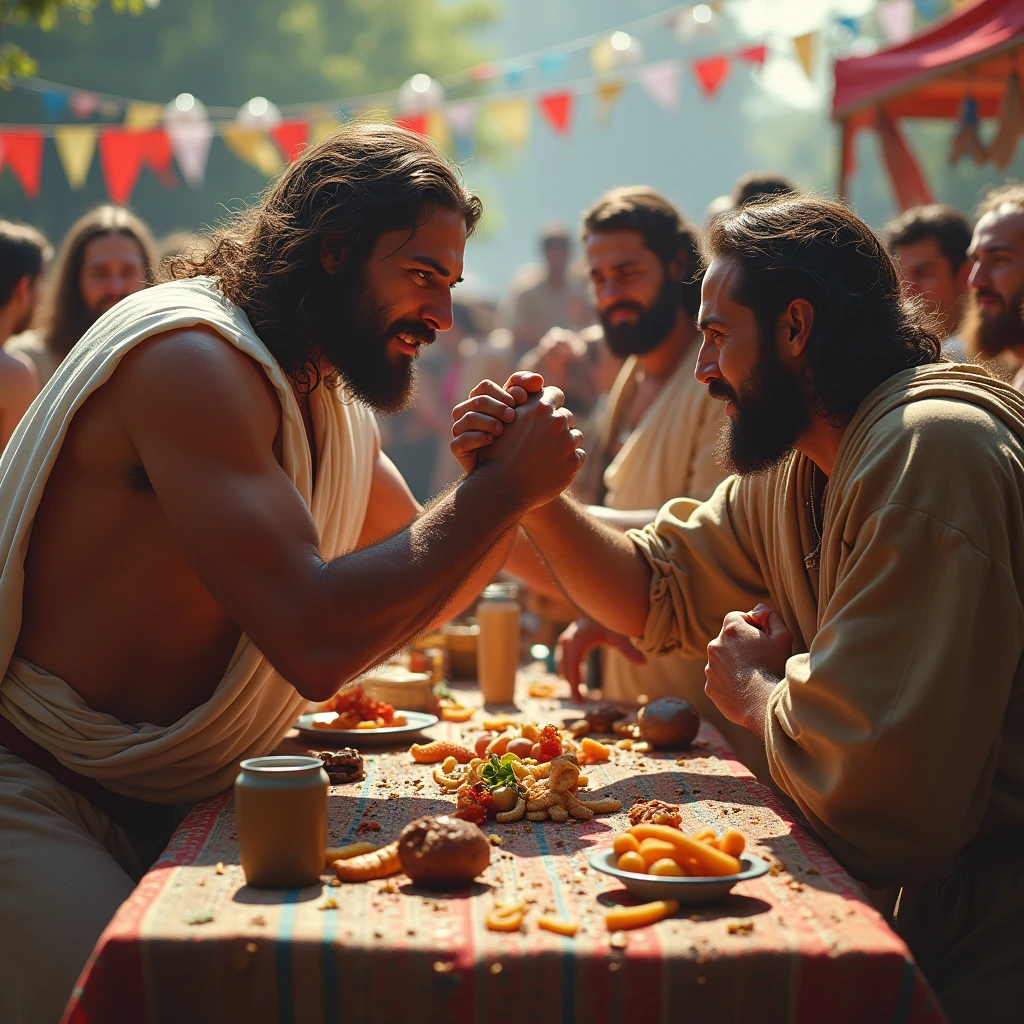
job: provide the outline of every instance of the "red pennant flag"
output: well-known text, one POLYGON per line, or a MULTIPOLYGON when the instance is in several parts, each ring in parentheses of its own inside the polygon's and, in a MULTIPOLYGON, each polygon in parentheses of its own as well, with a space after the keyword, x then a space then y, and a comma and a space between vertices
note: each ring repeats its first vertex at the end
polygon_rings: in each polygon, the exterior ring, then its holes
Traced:
POLYGON ((736 56, 749 63, 762 67, 766 60, 767 54, 767 46, 763 44, 744 48, 737 52, 736 56))
POLYGON ((420 114, 401 117, 396 117, 394 122, 397 126, 402 127, 421 135, 427 135, 428 119, 428 115, 424 114, 420 114))
POLYGON ((723 56, 716 56, 693 62, 693 70, 700 86, 706 96, 711 97, 715 94, 727 78, 731 69, 731 62, 729 57, 723 56))
POLYGON ((149 137, 145 145, 145 162, 164 188, 176 188, 179 183, 171 168, 173 149, 171 141, 166 131, 160 128, 156 128, 144 133, 149 137))
POLYGON ((538 98, 538 104, 542 113, 555 132, 561 134, 566 134, 570 131, 574 97, 571 92, 560 92, 543 95, 538 98))
POLYGON ((41 176, 44 141, 42 133, 34 131, 6 132, 0 138, 0 170, 4 165, 8 165, 19 182, 27 198, 35 200, 38 196, 41 176))
POLYGON ((127 130, 120 128, 108 128, 100 132, 99 144, 101 165, 111 201, 121 207, 128 203, 142 167, 154 145, 151 137, 152 133, 127 130))
POLYGON ((308 143, 309 129, 308 121, 304 119, 291 119, 283 121, 270 132, 285 160, 292 162, 297 158, 308 143))

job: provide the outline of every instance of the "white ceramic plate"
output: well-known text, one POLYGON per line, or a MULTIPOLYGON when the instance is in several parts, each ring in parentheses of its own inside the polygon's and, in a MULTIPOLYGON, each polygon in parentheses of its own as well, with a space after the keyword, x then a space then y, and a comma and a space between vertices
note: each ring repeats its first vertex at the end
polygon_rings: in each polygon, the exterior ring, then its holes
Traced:
POLYGON ((315 721, 330 721, 338 717, 335 712, 322 712, 301 715, 294 727, 307 739, 314 739, 326 746, 334 745, 359 747, 365 745, 389 742, 398 737, 416 733, 438 723, 438 717, 427 713, 411 711, 401 711, 408 723, 403 726, 391 726, 374 729, 361 730, 320 728, 313 726, 315 721))
POLYGON ((738 882, 760 877, 769 871, 769 864, 763 859, 748 853, 742 854, 739 859, 744 870, 737 874, 725 876, 681 877, 662 877, 619 870, 615 865, 618 858, 611 848, 590 854, 589 863, 595 869, 618 879, 636 896, 646 901, 671 899, 683 904, 700 904, 713 902, 724 897, 738 882))

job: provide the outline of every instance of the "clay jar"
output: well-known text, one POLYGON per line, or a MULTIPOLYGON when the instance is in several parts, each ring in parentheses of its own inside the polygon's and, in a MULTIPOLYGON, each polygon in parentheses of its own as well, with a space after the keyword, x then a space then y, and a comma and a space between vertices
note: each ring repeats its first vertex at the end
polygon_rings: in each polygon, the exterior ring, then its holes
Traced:
POLYGON ((273 755, 242 760, 234 789, 241 863, 248 885, 259 888, 295 888, 319 884, 327 841, 329 779, 320 760, 314 757, 273 755))

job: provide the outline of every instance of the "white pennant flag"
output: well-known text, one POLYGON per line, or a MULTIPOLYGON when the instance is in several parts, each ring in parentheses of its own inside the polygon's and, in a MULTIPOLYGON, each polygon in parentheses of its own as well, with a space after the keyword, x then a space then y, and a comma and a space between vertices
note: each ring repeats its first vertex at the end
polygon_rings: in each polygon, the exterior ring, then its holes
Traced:
POLYGON ((473 134, 479 111, 479 105, 474 101, 468 100, 448 104, 445 109, 448 124, 453 135, 465 138, 473 134))
POLYGON ((648 65, 639 71, 640 82, 651 97, 663 108, 667 110, 674 108, 679 102, 680 95, 681 67, 677 60, 665 60, 648 65))
POLYGON ((204 181, 206 167, 214 128, 207 119, 192 120, 168 121, 166 128, 179 167, 187 183, 193 187, 201 187, 204 181))
POLYGON ((877 18, 888 40, 894 44, 901 44, 911 37, 913 33, 914 10, 915 10, 914 0, 884 0, 876 9, 877 18))

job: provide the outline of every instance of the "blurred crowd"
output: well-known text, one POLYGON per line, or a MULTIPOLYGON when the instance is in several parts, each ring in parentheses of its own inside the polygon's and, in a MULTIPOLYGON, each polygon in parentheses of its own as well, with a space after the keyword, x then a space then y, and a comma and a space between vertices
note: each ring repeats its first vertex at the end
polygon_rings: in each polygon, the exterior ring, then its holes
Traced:
MULTIPOLYGON (((380 421, 383 446, 422 503, 458 478, 460 469, 449 451, 453 408, 483 378, 503 382, 514 369, 534 370, 563 391, 586 440, 588 463, 573 485, 577 495, 622 529, 646 523, 662 503, 679 494, 706 499, 722 477, 715 451, 724 410, 692 376, 701 336, 695 325, 700 303, 696 226, 665 197, 646 187, 623 187, 609 191, 583 212, 577 231, 559 223, 545 226, 538 239, 539 261, 520 268, 500 301, 454 299, 454 323, 419 359, 415 402, 404 412, 380 421)), ((27 225, 0 221, 0 444, 6 445, 23 414, 92 323, 125 296, 158 282, 166 259, 203 243, 200 237, 179 232, 156 242, 145 222, 126 210, 104 204, 75 222, 55 253, 41 233, 27 225)), ((941 331, 949 359, 982 362, 1024 390, 1024 186, 1008 184, 987 195, 971 218, 948 205, 912 207, 886 226, 883 237, 902 270, 907 290, 928 306, 941 331)), ((552 646, 562 629, 563 671, 576 683, 584 670, 612 697, 634 700, 678 691, 678 660, 661 669, 656 659, 640 666, 633 650, 576 615, 568 602, 534 593, 530 607, 543 624, 537 636, 552 646)), ((707 207, 703 228, 728 209, 798 192, 796 184, 776 174, 748 174, 707 207)), ((700 703, 704 664, 693 664, 693 692, 700 703)))

